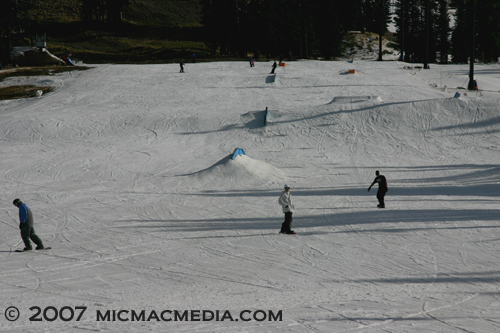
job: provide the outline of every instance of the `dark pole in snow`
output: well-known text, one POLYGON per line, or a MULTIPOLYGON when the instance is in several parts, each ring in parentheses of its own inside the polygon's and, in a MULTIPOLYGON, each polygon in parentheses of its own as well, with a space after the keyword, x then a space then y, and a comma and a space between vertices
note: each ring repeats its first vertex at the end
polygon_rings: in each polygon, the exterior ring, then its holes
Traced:
POLYGON ((405 31, 405 0, 402 0, 402 33, 401 52, 401 59, 404 63, 405 59, 405 49, 404 45, 405 31))
POLYGON ((426 36, 424 62, 424 69, 429 69, 428 63, 429 45, 429 33, 430 7, 429 0, 425 0, 425 22, 426 36))
POLYGON ((468 90, 476 90, 476 85, 474 82, 474 73, 475 51, 475 18, 476 0, 472 0, 472 7, 473 5, 472 12, 472 47, 470 59, 470 66, 469 79, 468 90))

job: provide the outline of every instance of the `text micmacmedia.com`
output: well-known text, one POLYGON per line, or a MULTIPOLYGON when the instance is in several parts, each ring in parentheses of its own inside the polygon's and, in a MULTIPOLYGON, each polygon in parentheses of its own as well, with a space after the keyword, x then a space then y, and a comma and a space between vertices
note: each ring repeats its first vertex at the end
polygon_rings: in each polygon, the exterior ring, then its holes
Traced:
POLYGON ((242 321, 246 322, 251 321, 283 321, 283 310, 275 312, 271 310, 244 310, 236 314, 231 313, 229 310, 182 310, 167 310, 157 311, 153 310, 149 311, 143 310, 138 311, 134 310, 109 310, 103 311, 97 310, 96 315, 96 321, 104 321, 109 322, 120 321, 124 322, 129 321, 140 321, 144 322, 155 321, 184 321, 188 322, 205 321, 242 321))

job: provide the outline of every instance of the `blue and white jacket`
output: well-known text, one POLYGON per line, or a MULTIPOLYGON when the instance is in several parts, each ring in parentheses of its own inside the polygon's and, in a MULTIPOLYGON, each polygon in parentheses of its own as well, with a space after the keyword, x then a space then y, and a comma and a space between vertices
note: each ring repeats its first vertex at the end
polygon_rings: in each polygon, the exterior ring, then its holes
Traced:
POLYGON ((33 227, 33 217, 32 213, 30 209, 26 204, 23 203, 18 206, 19 210, 19 214, 20 226, 25 225, 25 223, 31 227, 33 227))

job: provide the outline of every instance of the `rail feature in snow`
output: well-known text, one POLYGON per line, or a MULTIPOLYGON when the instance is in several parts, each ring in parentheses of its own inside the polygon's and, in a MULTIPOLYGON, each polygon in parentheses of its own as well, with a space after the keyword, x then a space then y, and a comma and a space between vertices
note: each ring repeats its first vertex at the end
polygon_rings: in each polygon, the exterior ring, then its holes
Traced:
POLYGON ((376 102, 380 102, 383 100, 378 96, 338 96, 333 98, 331 102, 329 104, 339 103, 340 104, 345 104, 363 102, 370 102, 368 101, 376 102))

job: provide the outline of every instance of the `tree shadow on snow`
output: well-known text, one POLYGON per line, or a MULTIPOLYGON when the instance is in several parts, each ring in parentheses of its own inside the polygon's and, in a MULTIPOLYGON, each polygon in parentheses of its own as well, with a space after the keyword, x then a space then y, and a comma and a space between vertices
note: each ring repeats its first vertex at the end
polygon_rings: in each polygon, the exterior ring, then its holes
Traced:
POLYGON ((216 129, 212 130, 201 131, 191 132, 180 132, 176 134, 183 135, 204 134, 208 134, 228 131, 242 129, 246 128, 249 129, 256 129, 263 128, 265 125, 266 110, 258 110, 256 111, 250 111, 244 114, 240 117, 243 123, 241 124, 236 124, 226 125, 216 129))
MULTIPOLYGON (((364 211, 326 214, 304 215, 297 213, 294 219, 293 228, 299 230, 301 235, 307 235, 333 233, 359 233, 363 232, 380 233, 426 232, 432 230, 492 229, 500 227, 500 225, 471 225, 457 226, 457 222, 464 222, 497 221, 500 214, 500 210, 472 209, 451 210, 453 209, 381 210, 368 209, 364 211), (384 228, 376 229, 370 227, 377 224, 384 224, 384 228), (429 227, 418 223, 432 223, 429 227), (321 230, 309 230, 307 229, 321 227, 321 230), (399 223, 404 223, 404 227, 397 227, 399 223)), ((212 231, 274 230, 278 233, 283 219, 281 215, 271 217, 262 217, 194 219, 129 220, 116 221, 116 228, 153 229, 166 232, 189 232, 212 231)))
POLYGON ((402 284, 426 284, 433 283, 431 284, 440 283, 462 283, 466 284, 475 283, 496 283, 500 282, 500 271, 487 271, 485 272, 450 273, 449 274, 443 273, 437 273, 436 275, 419 277, 402 277, 383 279, 363 279, 351 281, 351 282, 364 283, 379 283, 402 284))
MULTIPOLYGON (((497 125, 500 124, 500 117, 494 117, 489 119, 477 122, 473 122, 462 124, 447 126, 439 127, 431 129, 431 131, 441 131, 458 129, 462 128, 471 129, 479 129, 497 125)), ((482 132, 462 133, 454 134, 457 135, 463 135, 482 134, 480 133, 487 134, 498 133, 500 130, 498 129, 493 129, 486 131, 482 132)))
MULTIPOLYGON (((386 196, 386 200, 389 201, 391 196, 422 196, 427 198, 426 200, 435 200, 431 197, 440 196, 470 196, 493 197, 500 197, 500 186, 496 184, 465 185, 459 186, 419 186, 411 187, 391 186, 389 182, 389 191, 386 196)), ((322 189, 318 188, 314 189, 292 189, 292 193, 294 197, 294 201, 299 202, 301 197, 314 196, 376 196, 377 188, 372 189, 369 193, 367 187, 345 188, 339 188, 337 189, 328 187, 322 189)), ((190 193, 185 195, 194 196, 221 197, 278 197, 281 192, 280 190, 235 190, 231 191, 202 191, 198 193, 190 193)))

